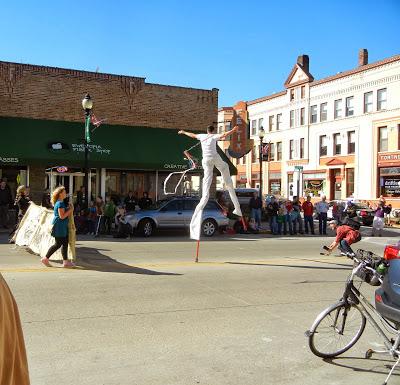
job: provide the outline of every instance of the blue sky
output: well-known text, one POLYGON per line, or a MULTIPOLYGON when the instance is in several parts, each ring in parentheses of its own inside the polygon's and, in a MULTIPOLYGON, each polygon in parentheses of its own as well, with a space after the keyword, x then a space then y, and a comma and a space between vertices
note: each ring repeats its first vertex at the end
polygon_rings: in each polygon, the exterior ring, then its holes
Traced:
POLYGON ((219 106, 231 105, 240 100, 249 100, 282 90, 284 82, 299 54, 304 53, 310 55, 310 72, 318 79, 356 66, 358 48, 368 48, 370 62, 400 53, 399 25, 400 15, 400 0, 324 0, 282 1, 163 0, 66 1, 28 0, 20 2, 0 0, 0 60, 71 68, 104 72, 146 77, 148 82, 210 89, 216 87, 220 89, 219 106))

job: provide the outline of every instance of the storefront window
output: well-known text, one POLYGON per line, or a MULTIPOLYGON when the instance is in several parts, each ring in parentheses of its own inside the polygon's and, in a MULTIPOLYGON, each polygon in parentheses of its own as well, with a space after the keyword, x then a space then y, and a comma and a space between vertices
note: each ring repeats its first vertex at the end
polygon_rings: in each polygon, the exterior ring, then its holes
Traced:
POLYGON ((124 197, 131 191, 140 198, 142 197, 144 192, 148 192, 151 198, 155 199, 157 192, 160 196, 161 191, 160 188, 156 189, 156 177, 154 172, 134 172, 122 170, 122 171, 107 170, 106 175, 105 187, 106 189, 106 194, 120 197, 120 198, 124 197))
POLYGON ((6 180, 11 192, 14 198, 18 186, 23 185, 28 185, 27 172, 27 168, 22 166, 4 166, 0 165, 0 179, 4 179, 6 180))
POLYGON ((294 189, 293 174, 288 174, 288 178, 287 176, 288 182, 288 187, 287 192, 288 190, 288 196, 291 197, 294 195, 294 189))
POLYGON ((275 195, 281 195, 281 181, 280 179, 278 180, 270 180, 269 183, 269 188, 270 194, 275 195))
POLYGON ((354 170, 352 167, 350 170, 350 168, 346 170, 346 196, 350 197, 353 193, 354 195, 354 170))
POLYGON ((309 195, 313 197, 318 197, 322 195, 326 195, 326 182, 325 180, 327 175, 323 172, 319 173, 303 173, 303 189, 304 195, 309 195))
POLYGON ((281 195, 281 173, 279 172, 270 172, 269 177, 269 190, 270 194, 277 195, 281 195))
POLYGON ((380 168, 380 194, 387 197, 400 197, 400 167, 392 167, 388 168, 380 168))

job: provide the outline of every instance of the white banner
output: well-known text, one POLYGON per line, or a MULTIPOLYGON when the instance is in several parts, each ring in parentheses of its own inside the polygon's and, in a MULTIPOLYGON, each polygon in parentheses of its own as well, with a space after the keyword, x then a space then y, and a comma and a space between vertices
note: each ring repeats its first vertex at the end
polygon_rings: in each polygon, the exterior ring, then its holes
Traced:
MULTIPOLYGON (((53 211, 37 205, 32 202, 21 222, 14 236, 15 243, 16 245, 26 247, 34 253, 40 255, 41 257, 45 257, 48 250, 55 242, 54 237, 51 236, 50 231, 54 215, 53 211)), ((73 216, 70 216, 68 229, 69 231, 69 240, 68 257, 71 261, 76 259, 75 241, 76 241, 75 226, 73 216)), ((51 258, 51 260, 62 260, 61 249, 60 249, 55 252, 51 258)))

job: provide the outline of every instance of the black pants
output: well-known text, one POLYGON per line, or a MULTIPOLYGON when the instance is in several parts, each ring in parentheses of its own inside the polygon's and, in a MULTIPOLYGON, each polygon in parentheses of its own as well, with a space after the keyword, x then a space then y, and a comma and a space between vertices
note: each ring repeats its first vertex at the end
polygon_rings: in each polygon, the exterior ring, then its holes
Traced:
POLYGON ((8 223, 8 205, 0 205, 0 225, 6 227, 8 223))
POLYGON ((49 259, 61 246, 61 249, 63 260, 67 260, 68 258, 68 237, 55 237, 55 239, 56 243, 52 246, 49 249, 45 257, 49 259))
POLYGON ((327 221, 327 213, 319 213, 319 234, 322 235, 326 235, 327 221))
POLYGON ((109 234, 111 233, 112 223, 112 218, 110 217, 105 216, 104 219, 105 217, 105 224, 104 222, 105 231, 109 234))

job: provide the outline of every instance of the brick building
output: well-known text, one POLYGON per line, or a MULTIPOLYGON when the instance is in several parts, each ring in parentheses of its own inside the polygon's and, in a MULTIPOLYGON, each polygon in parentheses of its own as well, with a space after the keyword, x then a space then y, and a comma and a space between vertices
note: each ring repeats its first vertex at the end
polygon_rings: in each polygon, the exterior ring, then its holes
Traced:
POLYGON ((81 104, 82 97, 89 92, 94 102, 93 113, 98 117, 107 121, 93 132, 90 150, 91 182, 92 195, 111 193, 123 195, 132 190, 141 195, 143 191, 149 191, 152 198, 161 197, 163 179, 170 171, 186 169, 187 165, 181 152, 194 142, 188 138, 176 135, 179 129, 202 130, 217 119, 218 90, 196 89, 147 83, 144 78, 6 62, 0 62, 0 177, 6 177, 13 191, 18 184, 28 184, 31 188, 31 197, 39 201, 44 189, 63 183, 71 193, 75 193, 83 183, 84 147, 84 114, 81 104), (66 166, 69 171, 62 173, 57 171, 57 166, 66 166))
MULTIPOLYGON (((376 200, 382 193, 395 207, 400 207, 400 54, 372 63, 368 63, 368 50, 359 50, 358 65, 354 68, 316 81, 310 72, 309 56, 300 55, 283 84, 285 90, 246 102, 248 133, 249 138, 254 140, 253 149, 249 154, 235 162, 238 168, 237 187, 260 187, 259 152, 259 141, 258 134, 261 126, 265 132, 264 143, 270 143, 270 162, 264 164, 262 177, 263 191, 282 196, 304 195, 309 194, 315 197, 325 195, 329 199, 345 199, 351 195, 362 200, 376 200)), ((223 121, 225 116, 235 115, 236 106, 231 109, 225 108, 219 109, 219 120, 223 121)))

